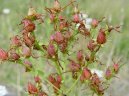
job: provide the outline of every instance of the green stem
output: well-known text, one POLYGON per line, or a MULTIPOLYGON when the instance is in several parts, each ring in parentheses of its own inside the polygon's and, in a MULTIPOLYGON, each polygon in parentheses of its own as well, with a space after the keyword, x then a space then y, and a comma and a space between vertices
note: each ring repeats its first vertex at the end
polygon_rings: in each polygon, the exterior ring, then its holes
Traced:
POLYGON ((56 60, 55 62, 56 68, 59 74, 61 75, 62 74, 61 71, 59 64, 60 63, 56 60))
POLYGON ((75 87, 80 78, 81 74, 80 75, 70 88, 66 93, 67 94, 75 87))

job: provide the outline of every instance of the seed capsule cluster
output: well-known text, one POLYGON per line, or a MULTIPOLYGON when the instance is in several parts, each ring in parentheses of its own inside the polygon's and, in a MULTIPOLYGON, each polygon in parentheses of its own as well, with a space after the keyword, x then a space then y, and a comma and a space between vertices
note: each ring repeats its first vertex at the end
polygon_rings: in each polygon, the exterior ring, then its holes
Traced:
POLYGON ((48 96, 48 94, 53 94, 61 96, 67 96, 75 87, 77 83, 79 83, 81 87, 83 84, 88 87, 91 91, 99 96, 103 96, 105 89, 107 89, 108 85, 107 81, 108 81, 112 78, 119 72, 120 66, 118 63, 114 63, 112 66, 108 66, 108 67, 104 73, 104 76, 101 78, 96 72, 92 73, 92 69, 94 66, 96 70, 97 69, 96 64, 100 64, 102 62, 97 58, 97 54, 107 41, 108 37, 113 30, 119 32, 119 26, 114 27, 106 24, 103 17, 101 20, 95 19, 94 18, 91 22, 91 28, 87 29, 84 19, 81 18, 80 15, 81 14, 77 5, 75 1, 71 0, 66 6, 62 6, 60 2, 58 0, 54 0, 53 7, 49 8, 45 8, 47 14, 42 15, 37 13, 33 7, 29 8, 29 11, 27 16, 21 20, 20 27, 21 25, 21 32, 17 35, 11 38, 11 42, 10 47, 8 51, 3 50, 5 49, 0 48, 0 60, 3 61, 8 61, 22 64, 25 68, 26 73, 27 72, 33 72, 35 76, 34 79, 34 83, 32 83, 32 81, 28 83, 28 89, 27 91, 30 96, 48 96), (36 34, 36 29, 38 25, 37 22, 40 24, 44 24, 45 25, 44 21, 50 19, 50 23, 53 27, 53 29, 47 44, 40 44, 35 34, 36 34), (52 62, 53 70, 57 70, 52 73, 46 72, 43 70, 40 71, 44 73, 49 76, 41 76, 37 72, 38 68, 35 67, 33 63, 29 61, 29 58, 36 59, 40 57, 49 60, 52 62), (70 6, 74 9, 71 12, 70 17, 64 16, 63 13, 66 9, 66 8, 70 6), (53 91, 49 89, 49 92, 45 92, 42 87, 43 81, 48 83, 53 91), (83 38, 85 38, 85 45, 83 45, 83 48, 80 48, 81 42, 78 41, 83 38), (33 51, 40 52, 41 52, 42 56, 36 57, 38 56, 34 56, 33 51), (66 85, 67 78, 70 78, 71 82, 69 82, 71 83, 66 85), (68 85, 72 85, 71 86, 70 88, 65 87, 68 85), (43 79, 41 78, 47 78, 45 79, 41 80, 43 79), (44 18, 42 17, 46 15, 44 18), (103 25, 101 24, 103 21, 103 25), (76 81, 74 82, 71 81, 76 81))

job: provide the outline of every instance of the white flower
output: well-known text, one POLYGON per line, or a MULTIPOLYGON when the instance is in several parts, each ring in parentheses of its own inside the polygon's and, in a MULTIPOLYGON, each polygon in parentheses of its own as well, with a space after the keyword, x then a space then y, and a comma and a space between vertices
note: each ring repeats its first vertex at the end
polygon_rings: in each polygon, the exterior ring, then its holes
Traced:
POLYGON ((103 71, 96 69, 91 69, 91 73, 95 73, 99 76, 97 77, 101 77, 99 78, 103 77, 103 71))
MULTIPOLYGON (((80 13, 79 16, 82 21, 83 19, 83 22, 86 28, 89 30, 91 29, 91 26, 92 18, 88 18, 88 15, 83 13, 80 13)), ((81 25, 79 24, 77 24, 76 27, 77 28, 81 25)))
POLYGON ((4 15, 5 14, 9 14, 10 13, 10 9, 6 8, 4 9, 3 10, 4 15))
POLYGON ((8 94, 7 90, 5 86, 0 85, 0 96, 4 96, 8 94))
POLYGON ((85 21, 85 26, 89 31, 91 28, 91 26, 92 18, 86 18, 85 21))
POLYGON ((87 24, 91 25, 92 19, 93 18, 86 18, 85 20, 86 24, 87 24))

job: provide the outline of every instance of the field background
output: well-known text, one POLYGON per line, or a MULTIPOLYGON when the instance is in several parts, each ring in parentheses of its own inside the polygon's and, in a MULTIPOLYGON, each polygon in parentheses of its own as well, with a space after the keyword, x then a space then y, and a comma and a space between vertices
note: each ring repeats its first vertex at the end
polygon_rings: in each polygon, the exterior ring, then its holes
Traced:
MULTIPOLYGON (((111 86, 105 95, 106 96, 117 96, 129 96, 129 45, 129 0, 76 0, 79 4, 79 8, 85 13, 89 15, 89 17, 94 18, 101 18, 104 16, 114 25, 118 24, 122 25, 121 29, 121 33, 113 33, 111 38, 109 38, 113 41, 111 43, 109 39, 107 46, 104 47, 103 52, 101 55, 106 64, 110 65, 113 57, 116 60, 120 58, 122 59, 121 64, 125 64, 120 71, 119 75, 118 76, 119 78, 114 79, 112 82, 111 86)), ((19 27, 18 25, 22 17, 26 15, 30 4, 30 0, 0 0, 0 47, 7 49, 9 46, 9 41, 11 37, 19 33, 19 27), (6 8, 10 10, 10 14, 4 14, 3 11, 6 8)), ((11 96, 20 96, 20 93, 24 93, 25 91, 25 87, 27 86, 22 87, 20 86, 27 83, 28 74, 24 73, 24 69, 17 65, 10 63, 6 62, 8 63, 0 64, 0 85, 6 85, 12 93, 14 93, 15 94, 11 96)), ((50 6, 53 4, 50 2, 54 0, 32 0, 31 5, 35 7, 38 12, 40 12, 44 13, 44 7, 46 6, 50 6)), ((44 30, 41 26, 38 30, 39 33, 36 34, 43 40, 47 40, 44 38, 49 36, 49 27, 48 25, 44 32, 44 30)), ((60 0, 63 6, 66 2, 68 2, 68 0, 60 0)), ((38 59, 38 63, 42 63, 42 61, 38 59)), ((66 15, 68 11, 69 13, 69 10, 67 10, 66 15)))

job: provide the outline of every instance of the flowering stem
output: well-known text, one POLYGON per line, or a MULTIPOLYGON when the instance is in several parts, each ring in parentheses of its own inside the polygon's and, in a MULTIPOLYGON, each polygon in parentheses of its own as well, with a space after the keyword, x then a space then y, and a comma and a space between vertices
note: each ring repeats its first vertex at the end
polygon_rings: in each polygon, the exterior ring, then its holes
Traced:
POLYGON ((66 93, 67 94, 74 88, 79 80, 81 75, 80 75, 70 88, 66 93))
POLYGON ((56 60, 55 63, 58 73, 61 75, 61 71, 58 60, 56 60))

